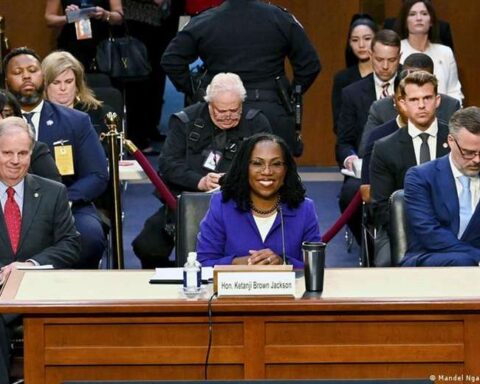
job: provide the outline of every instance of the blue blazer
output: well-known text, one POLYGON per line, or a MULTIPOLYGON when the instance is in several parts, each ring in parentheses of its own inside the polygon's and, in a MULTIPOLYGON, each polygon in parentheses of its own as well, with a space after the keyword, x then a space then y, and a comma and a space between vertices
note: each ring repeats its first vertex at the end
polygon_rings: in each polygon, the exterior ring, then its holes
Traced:
POLYGON ((72 145, 73 149, 74 170, 75 174, 71 176, 63 176, 62 181, 67 187, 69 200, 73 202, 88 203, 101 195, 107 187, 108 177, 107 160, 96 133, 87 114, 76 110, 58 105, 45 100, 40 116, 38 140, 47 143, 54 157, 54 143, 63 140, 66 145, 72 145))
POLYGON ((480 205, 479 203, 461 239, 456 238, 459 228, 459 202, 454 178, 450 167, 448 154, 440 158, 412 168, 407 173, 405 179, 405 201, 408 235, 408 246, 406 255, 402 262, 403 266, 416 266, 419 258, 433 258, 439 254, 466 254, 480 260, 480 205))
MULTIPOLYGON (((281 218, 278 214, 264 242, 262 240, 253 216, 250 211, 246 212, 239 209, 233 199, 222 203, 222 195, 219 191, 212 196, 209 210, 200 225, 200 231, 197 238, 197 248, 198 260, 205 266, 232 264, 233 258, 248 255, 250 250, 270 249, 278 255, 283 255, 281 218)), ((303 241, 320 241, 320 231, 313 201, 307 198, 295 209, 291 209, 282 203, 286 257, 287 262, 297 268, 303 268, 303 261, 301 246, 303 241)))

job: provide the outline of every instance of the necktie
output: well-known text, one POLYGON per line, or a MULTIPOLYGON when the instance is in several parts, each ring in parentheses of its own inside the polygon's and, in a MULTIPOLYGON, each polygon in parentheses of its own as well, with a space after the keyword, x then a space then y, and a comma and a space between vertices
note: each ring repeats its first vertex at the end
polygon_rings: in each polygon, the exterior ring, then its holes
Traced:
POLYGON ((14 253, 16 253, 20 237, 21 225, 21 215, 19 207, 14 198, 15 190, 11 187, 7 187, 7 199, 5 203, 4 210, 4 215, 6 224, 12 247, 14 253))
POLYGON ((36 112, 30 112, 28 113, 23 113, 23 115, 28 124, 30 125, 34 133, 36 132, 35 127, 32 120, 35 113, 36 112))
POLYGON ((380 97, 380 99, 382 99, 388 97, 389 95, 388 89, 390 84, 387 82, 382 84, 382 93, 380 97))
POLYGON ((462 235, 469 222, 472 215, 472 207, 470 185, 470 177, 463 175, 458 178, 462 186, 462 190, 459 197, 459 215, 460 221, 458 237, 461 238, 462 235))
POLYGON ((424 163, 431 160, 429 147, 428 144, 428 139, 430 135, 427 133, 422 133, 418 136, 421 138, 422 142, 420 148, 420 164, 424 163))

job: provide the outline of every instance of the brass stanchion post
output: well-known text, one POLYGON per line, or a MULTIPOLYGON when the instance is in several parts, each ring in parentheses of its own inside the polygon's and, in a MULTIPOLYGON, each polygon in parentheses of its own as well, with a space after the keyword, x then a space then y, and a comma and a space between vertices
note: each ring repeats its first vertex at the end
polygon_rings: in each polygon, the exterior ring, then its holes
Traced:
POLYGON ((108 152, 110 177, 109 181, 113 206, 110 215, 111 224, 112 250, 113 254, 112 261, 112 268, 117 269, 124 269, 123 241, 122 226, 122 214, 120 190, 119 163, 119 143, 122 139, 122 133, 117 131, 117 127, 118 117, 116 113, 110 112, 105 116, 105 123, 109 129, 108 133, 102 134, 101 139, 107 138, 108 142, 108 152))

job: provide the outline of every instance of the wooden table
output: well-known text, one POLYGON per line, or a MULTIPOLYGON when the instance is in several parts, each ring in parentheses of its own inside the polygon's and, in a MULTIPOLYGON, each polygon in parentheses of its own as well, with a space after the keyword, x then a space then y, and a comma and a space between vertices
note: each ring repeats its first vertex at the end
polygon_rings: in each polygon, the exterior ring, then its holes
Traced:
MULTIPOLYGON (((304 288, 302 279, 297 280, 297 298, 222 298, 213 300, 213 335, 208 372, 208 379, 266 378, 270 379, 361 378, 426 378, 432 375, 440 382, 480 380, 480 269, 476 268, 379 268, 373 269, 331 269, 326 271, 325 288, 322 295, 303 296, 304 288)), ((199 300, 183 299, 179 285, 149 285, 152 271, 100 271, 17 271, 10 276, 0 297, 1 312, 23 313, 24 317, 25 345, 25 379, 28 384, 46 383, 53 384, 67 380, 92 380, 203 379, 208 341, 208 299, 211 294, 211 286, 207 287, 199 300)))

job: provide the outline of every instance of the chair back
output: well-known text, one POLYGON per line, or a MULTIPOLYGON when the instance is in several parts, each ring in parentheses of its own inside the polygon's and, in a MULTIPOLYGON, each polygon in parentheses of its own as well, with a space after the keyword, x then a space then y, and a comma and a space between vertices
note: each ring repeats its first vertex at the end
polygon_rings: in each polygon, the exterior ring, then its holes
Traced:
POLYGON ((90 88, 105 87, 110 87, 113 85, 109 76, 103 73, 86 73, 85 75, 86 81, 88 85, 90 88))
POLYGON ((404 190, 402 189, 394 192, 390 198, 390 235, 391 257, 393 266, 398 266, 402 260, 407 250, 407 234, 404 198, 404 190))
POLYGON ((212 194, 203 192, 184 192, 177 198, 176 227, 176 267, 182 267, 186 261, 188 253, 196 250, 197 236, 199 229, 200 223, 207 211, 209 207, 212 194))
POLYGON ((123 120, 124 110, 124 100, 122 94, 117 88, 111 87, 106 86, 104 87, 93 87, 92 89, 94 92, 97 99, 101 101, 106 105, 112 108, 115 113, 117 113, 118 117, 123 120))

